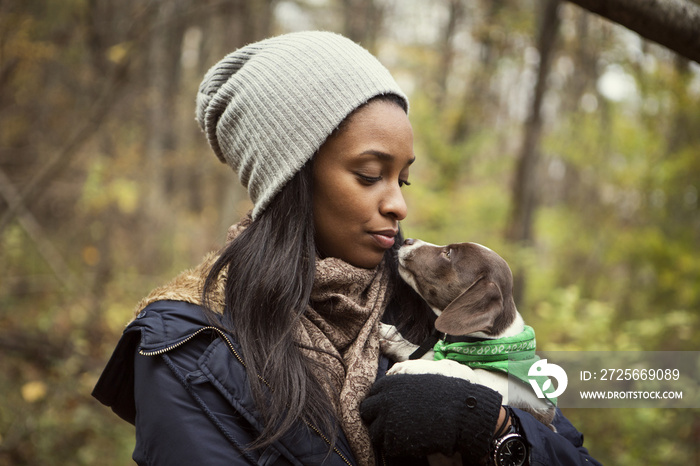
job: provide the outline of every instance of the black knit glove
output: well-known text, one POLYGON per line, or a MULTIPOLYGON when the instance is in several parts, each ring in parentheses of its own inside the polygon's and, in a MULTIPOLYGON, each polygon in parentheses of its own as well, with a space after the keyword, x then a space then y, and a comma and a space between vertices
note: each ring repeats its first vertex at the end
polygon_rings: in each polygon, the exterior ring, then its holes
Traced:
POLYGON ((375 383, 360 407, 362 417, 368 425, 371 438, 374 444, 382 448, 388 457, 407 456, 424 457, 432 453, 442 453, 448 456, 460 451, 464 464, 478 463, 489 454, 491 438, 495 430, 501 406, 502 396, 492 389, 457 378, 430 374, 399 374, 383 377, 375 383))

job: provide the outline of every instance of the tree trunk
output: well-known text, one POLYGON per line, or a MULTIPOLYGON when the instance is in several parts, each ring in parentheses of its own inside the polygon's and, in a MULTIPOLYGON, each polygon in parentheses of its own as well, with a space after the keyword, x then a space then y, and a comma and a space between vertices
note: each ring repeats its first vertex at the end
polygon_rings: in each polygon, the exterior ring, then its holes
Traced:
MULTIPOLYGON (((539 157, 539 146, 542 124, 541 109, 554 50, 554 42, 558 32, 560 23, 559 12, 560 0, 547 0, 542 17, 538 40, 538 48, 540 60, 537 80, 534 92, 530 114, 525 124, 525 129, 514 182, 512 196, 512 211, 509 225, 506 234, 507 239, 526 247, 532 243, 532 229, 537 200, 537 183, 536 174, 539 157)), ((514 294, 516 301, 522 301, 525 281, 524 272, 515 273, 514 294)))
POLYGON ((381 6, 376 0, 342 0, 343 15, 344 21, 344 35, 356 42, 360 44, 371 52, 376 54, 376 42, 380 32, 383 19, 383 11, 381 6))
POLYGON ((476 64, 469 86, 463 97, 462 110, 453 127, 450 138, 452 143, 459 144, 469 139, 471 135, 483 128, 493 124, 493 114, 485 111, 492 106, 491 102, 497 99, 490 86, 492 77, 495 75, 497 63, 502 51, 502 43, 491 34, 489 26, 498 22, 498 16, 505 7, 503 0, 487 0, 481 7, 485 9, 483 21, 479 25, 475 25, 472 35, 474 39, 478 43, 481 50, 480 55, 480 62, 476 64), (482 110, 482 115, 475 116, 473 112, 474 107, 482 110))
POLYGON ((448 92, 448 80, 451 72, 454 59, 454 51, 453 38, 456 32, 457 26, 463 16, 464 10, 464 6, 461 0, 448 0, 448 16, 441 39, 439 46, 440 54, 440 62, 437 71, 436 81, 438 86, 437 92, 434 98, 435 105, 437 109, 442 109, 444 103, 448 92))
POLYGON ((579 6, 630 29, 645 38, 656 42, 689 59, 700 63, 700 5, 688 0, 568 0, 579 6))
POLYGON ((179 59, 183 31, 180 22, 181 1, 167 0, 160 3, 149 49, 148 61, 149 111, 146 152, 147 170, 150 175, 150 182, 148 183, 147 208, 148 215, 157 219, 168 211, 165 203, 172 173, 172 159, 176 146, 175 130, 172 119, 175 114, 175 99, 179 85, 180 68, 179 59))

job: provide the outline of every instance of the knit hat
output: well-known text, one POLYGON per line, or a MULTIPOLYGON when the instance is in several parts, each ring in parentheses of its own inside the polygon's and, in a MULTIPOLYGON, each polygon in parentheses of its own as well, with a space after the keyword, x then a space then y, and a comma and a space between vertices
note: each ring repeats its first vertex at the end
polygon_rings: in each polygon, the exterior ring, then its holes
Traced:
POLYGON ((313 156, 326 139, 351 112, 377 95, 396 94, 408 104, 406 97, 385 67, 365 49, 343 36, 331 32, 309 31, 281 35, 248 45, 228 55, 208 71, 200 85, 196 103, 196 118, 218 158, 232 167, 254 203, 253 218, 257 217, 281 189, 313 156))

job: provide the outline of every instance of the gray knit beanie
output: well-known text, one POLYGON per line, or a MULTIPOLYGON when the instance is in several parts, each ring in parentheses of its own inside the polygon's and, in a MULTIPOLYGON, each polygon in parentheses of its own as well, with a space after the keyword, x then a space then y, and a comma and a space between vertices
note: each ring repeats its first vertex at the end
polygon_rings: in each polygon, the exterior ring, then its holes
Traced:
POLYGON ((281 189, 313 156, 330 134, 352 111, 377 95, 394 94, 405 100, 408 109, 408 101, 386 68, 365 49, 343 36, 331 32, 310 31, 282 35, 248 45, 228 55, 208 71, 200 85, 196 103, 196 118, 218 158, 232 167, 254 203, 253 218, 257 217, 281 189))

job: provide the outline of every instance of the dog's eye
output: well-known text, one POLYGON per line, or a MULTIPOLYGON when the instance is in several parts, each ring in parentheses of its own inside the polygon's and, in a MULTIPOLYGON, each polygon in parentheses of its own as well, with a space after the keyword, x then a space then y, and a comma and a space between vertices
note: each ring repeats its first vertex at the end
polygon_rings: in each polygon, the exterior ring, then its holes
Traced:
POLYGON ((443 252, 443 254, 447 259, 451 259, 452 249, 450 248, 446 248, 443 252))

